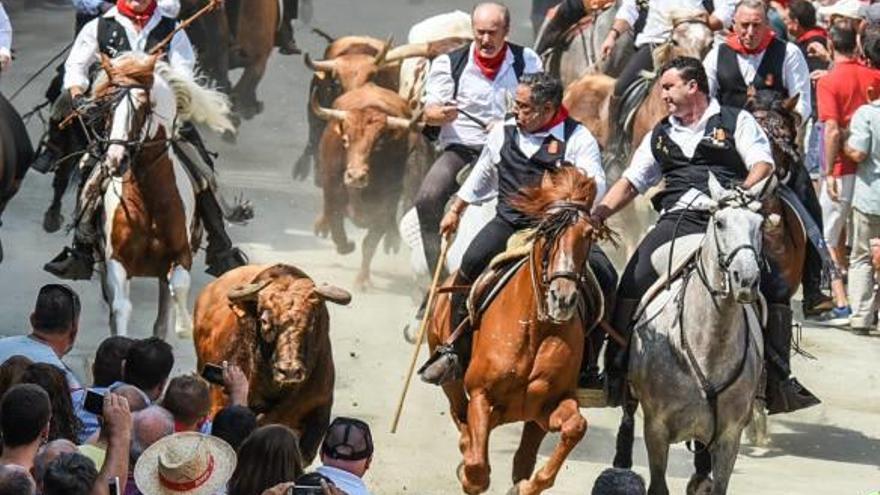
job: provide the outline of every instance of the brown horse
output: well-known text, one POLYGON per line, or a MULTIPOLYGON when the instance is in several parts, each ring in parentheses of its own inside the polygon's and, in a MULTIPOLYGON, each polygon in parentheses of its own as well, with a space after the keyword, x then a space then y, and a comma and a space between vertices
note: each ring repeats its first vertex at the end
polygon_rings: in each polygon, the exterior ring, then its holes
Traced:
MULTIPOLYGON (((522 438, 514 459, 513 478, 517 493, 527 495, 540 493, 551 487, 566 458, 586 432, 587 422, 580 414, 575 396, 584 342, 585 316, 578 310, 588 251, 595 235, 588 213, 595 196, 595 182, 573 168, 566 167, 545 175, 539 186, 526 190, 516 204, 518 209, 538 220, 528 261, 522 265, 479 318, 474 328, 472 358, 463 380, 449 382, 442 386, 451 406, 452 417, 461 434, 459 445, 463 458, 459 474, 464 491, 470 495, 485 492, 489 485, 488 443, 491 430, 504 423, 525 422, 522 438), (561 431, 561 437, 547 464, 533 476, 538 449, 546 433, 561 431)), ((450 297, 440 296, 437 309, 430 323, 429 344, 433 350, 450 336, 450 297)))
MULTIPOLYGON (((33 158, 33 148, 22 119, 15 109, 4 97, 0 94, 0 217, 8 203, 17 192, 33 158)), ((0 263, 3 259, 3 253, 2 244, 0 244, 0 263)))
POLYGON ((83 219, 91 219, 98 204, 103 205, 103 217, 100 225, 104 271, 102 280, 105 297, 111 308, 111 332, 126 335, 132 307, 128 294, 130 277, 152 277, 159 281, 159 309, 153 334, 165 338, 170 327, 175 327, 179 337, 191 333, 192 323, 186 308, 193 254, 199 245, 193 185, 182 164, 168 149, 178 121, 203 122, 218 132, 233 128, 227 117, 229 109, 225 96, 200 86, 187 74, 179 73, 164 62, 157 62, 157 56, 129 53, 110 60, 103 57, 102 64, 108 76, 95 83, 94 100, 98 106, 107 101, 108 149, 82 188, 83 219))
MULTIPOLYGON (((240 12, 237 29, 237 50, 233 55, 230 51, 230 27, 225 8, 208 14, 198 19, 188 28, 187 32, 199 54, 200 63, 205 71, 216 83, 220 88, 229 91, 236 113, 245 119, 249 119, 262 112, 263 104, 257 99, 256 90, 264 74, 269 57, 274 47, 275 34, 278 27, 280 17, 278 0, 238 0, 240 12), (234 88, 228 80, 227 71, 242 66, 244 71, 234 88)), ((206 5, 209 0, 182 0, 180 18, 188 17, 206 5)))

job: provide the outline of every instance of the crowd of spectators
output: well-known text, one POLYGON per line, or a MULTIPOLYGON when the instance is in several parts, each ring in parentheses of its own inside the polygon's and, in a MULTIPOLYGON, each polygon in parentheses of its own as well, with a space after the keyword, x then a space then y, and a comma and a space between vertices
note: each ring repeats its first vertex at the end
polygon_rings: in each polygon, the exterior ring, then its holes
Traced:
POLYGON ((363 480, 374 454, 369 425, 353 418, 337 417, 330 425, 321 449, 322 466, 310 472, 300 453, 298 433, 281 424, 258 425, 258 417, 248 406, 249 383, 244 373, 235 365, 222 362, 222 388, 229 404, 212 415, 211 385, 196 373, 171 377, 175 359, 170 345, 158 338, 134 339, 116 336, 101 341, 93 360, 91 386, 85 388, 61 359, 73 348, 78 334, 80 306, 77 294, 66 285, 50 284, 40 290, 31 319, 31 334, 0 339, 0 495, 116 495, 221 494, 242 495, 285 495, 313 493, 359 495, 370 494, 363 480))

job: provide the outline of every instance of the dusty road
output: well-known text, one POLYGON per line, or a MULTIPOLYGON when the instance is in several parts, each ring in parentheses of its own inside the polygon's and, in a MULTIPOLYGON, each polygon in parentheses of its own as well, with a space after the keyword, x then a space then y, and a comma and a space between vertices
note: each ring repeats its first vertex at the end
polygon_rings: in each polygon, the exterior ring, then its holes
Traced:
MULTIPOLYGON (((356 296, 350 308, 331 307, 331 331, 338 374, 335 413, 360 417, 372 424, 378 449, 366 482, 379 494, 440 494, 459 492, 454 470, 458 462, 457 439, 439 389, 416 382, 413 386, 399 433, 389 434, 393 411, 412 348, 401 339, 401 329, 414 308, 406 252, 391 256, 379 253, 374 264, 374 289, 356 296)), ((880 334, 858 336, 836 329, 806 327, 801 345, 818 360, 794 359, 798 377, 825 401, 820 407, 772 420, 772 446, 765 450, 743 445, 732 482, 731 493, 766 494, 865 494, 880 487, 880 334)), ((341 258, 328 242, 311 234, 320 194, 310 181, 293 183, 290 177, 290 165, 305 143, 305 97, 309 75, 299 58, 274 55, 259 94, 267 111, 243 126, 237 145, 231 146, 211 136, 209 145, 221 153, 219 168, 224 186, 253 200, 258 216, 248 227, 230 227, 230 233, 256 263, 285 261, 300 266, 318 280, 350 287, 359 261, 359 252, 341 258)), ((39 226, 50 196, 50 177, 31 172, 7 212, 0 232, 7 256, 0 268, 2 334, 24 333, 37 289, 54 278, 40 269, 67 241, 63 234, 46 235, 39 226)), ((401 41, 412 22, 453 8, 470 9, 470 0, 315 0, 313 24, 333 34, 367 34, 383 37, 392 32, 401 41)), ((16 0, 4 2, 14 24, 17 58, 9 74, 3 74, 1 90, 8 95, 70 39, 73 13, 66 1, 16 0)), ((583 410, 590 424, 588 434, 571 456, 551 494, 588 494, 594 479, 611 461, 618 414, 611 410, 583 410)), ((97 280, 73 284, 85 301, 81 337, 67 361, 84 376, 88 358, 108 332, 107 309, 100 299, 97 280)), ((505 493, 509 486, 510 463, 520 428, 511 425, 495 431, 490 442, 494 472, 491 493, 505 493)), ((133 335, 148 336, 155 312, 156 282, 139 280, 132 283, 132 297, 135 302, 133 335)), ((689 455, 681 445, 673 447, 668 474, 673 492, 682 493, 691 471, 689 455)), ((514 25, 513 40, 531 43, 527 0, 511 0, 514 25)), ((38 103, 49 74, 40 78, 13 102, 22 113, 38 103)), ((177 355, 176 372, 190 372, 194 362, 192 343, 173 339, 177 355)), ((324 42, 303 29, 296 37, 311 53, 321 53, 324 42)), ((194 295, 209 281, 199 255, 194 275, 194 295)), ((644 446, 638 438, 635 470, 647 475, 644 446)), ((36 139, 41 127, 36 118, 28 126, 36 139)), ((546 439, 541 453, 548 454, 556 437, 546 439)), ((72 198, 67 195, 65 209, 69 211, 72 198)))

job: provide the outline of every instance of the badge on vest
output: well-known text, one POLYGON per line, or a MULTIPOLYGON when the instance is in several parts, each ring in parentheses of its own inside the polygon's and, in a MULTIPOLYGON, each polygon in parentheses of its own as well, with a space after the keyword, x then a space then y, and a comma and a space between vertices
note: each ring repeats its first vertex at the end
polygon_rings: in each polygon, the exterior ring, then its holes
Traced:
POLYGON ((716 127, 712 132, 712 134, 705 137, 703 141, 709 145, 716 148, 727 148, 728 146, 727 137, 725 129, 721 127, 716 127))
POLYGON ((547 151, 550 155, 554 155, 558 153, 559 151, 559 141, 558 141, 554 139, 549 142, 547 147, 547 151))
POLYGON ((774 75, 773 73, 769 73, 765 76, 764 83, 766 87, 773 87, 774 85, 774 75))

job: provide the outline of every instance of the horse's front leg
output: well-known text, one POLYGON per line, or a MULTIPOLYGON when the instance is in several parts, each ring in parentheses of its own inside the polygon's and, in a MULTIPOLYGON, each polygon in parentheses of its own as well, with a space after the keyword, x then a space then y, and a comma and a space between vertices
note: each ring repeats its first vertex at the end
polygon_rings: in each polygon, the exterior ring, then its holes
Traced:
POLYGON ((167 340, 168 330, 174 326, 174 319, 173 302, 169 285, 166 277, 160 277, 157 279, 159 292, 157 316, 153 328, 153 335, 163 340, 167 340))
POLYGON ((728 484, 734 468, 740 445, 741 429, 735 428, 733 432, 727 434, 717 439, 716 443, 711 450, 713 481, 711 495, 726 495, 728 484))
POLYGON ((551 432, 560 431, 560 439, 547 462, 531 479, 521 482, 516 486, 518 495, 533 495, 538 494, 552 487, 559 471, 570 453, 585 435, 587 428, 587 420, 580 414, 577 402, 573 397, 561 401, 549 418, 549 428, 551 432))
POLYGON ((131 316, 132 306, 129 296, 129 281, 127 272, 124 266, 118 261, 109 257, 105 264, 105 270, 104 287, 110 309, 110 326, 112 335, 128 336, 127 326, 131 316))
POLYGON ((182 339, 187 339, 191 338, 193 334, 192 319, 189 313, 187 306, 188 297, 191 285, 191 279, 189 271, 181 265, 174 265, 171 271, 169 279, 169 284, 174 306, 174 317, 175 331, 178 337, 182 339))
POLYGON ((542 441, 547 433, 537 422, 529 421, 524 424, 521 438, 519 446, 515 454, 513 462, 512 481, 514 485, 523 480, 530 478, 533 474, 538 452, 542 441))
POLYGON ((644 434, 649 463, 650 477, 650 483, 648 491, 648 495, 668 495, 669 491, 665 479, 665 474, 667 469, 668 461, 669 437, 663 425, 658 425, 651 421, 651 418, 646 416, 645 423, 644 434))
POLYGON ((461 435, 468 437, 461 440, 466 449, 463 454, 463 464, 460 477, 464 492, 470 495, 480 494, 488 490, 490 482, 490 469, 488 457, 488 444, 490 431, 493 426, 491 404, 485 392, 477 391, 471 398, 468 407, 467 424, 461 435))
POLYGON ((261 56, 246 66, 242 75, 233 90, 232 98, 235 103, 235 111, 239 113, 247 121, 263 111, 263 103, 258 100, 256 93, 257 87, 263 77, 267 63, 268 56, 261 56))

